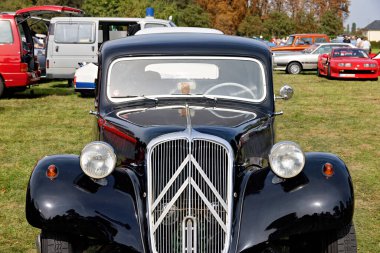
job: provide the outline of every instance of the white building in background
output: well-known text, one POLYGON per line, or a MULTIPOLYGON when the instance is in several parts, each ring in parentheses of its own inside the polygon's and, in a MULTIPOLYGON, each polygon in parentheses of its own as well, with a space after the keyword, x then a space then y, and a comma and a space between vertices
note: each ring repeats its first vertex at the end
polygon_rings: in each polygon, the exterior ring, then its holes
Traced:
POLYGON ((380 41, 380 20, 376 20, 374 21, 363 28, 364 34, 368 39, 370 41, 380 41))

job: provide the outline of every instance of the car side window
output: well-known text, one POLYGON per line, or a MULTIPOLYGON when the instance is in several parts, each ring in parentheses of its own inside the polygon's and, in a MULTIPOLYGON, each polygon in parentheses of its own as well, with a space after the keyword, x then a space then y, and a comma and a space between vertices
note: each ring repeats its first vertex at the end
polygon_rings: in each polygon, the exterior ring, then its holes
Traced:
POLYGON ((327 42, 326 38, 322 37, 318 38, 315 38, 315 43, 323 43, 327 42))
POLYGON ((295 42, 295 45, 304 45, 304 43, 301 38, 297 38, 295 42))
POLYGON ((0 43, 3 44, 9 44, 13 43, 13 38, 11 26, 9 21, 7 21, 3 20, 5 21, 0 21, 0 43))
POLYGON ((323 51, 322 54, 327 54, 331 53, 332 49, 332 47, 330 46, 325 46, 323 51))
POLYGON ((144 28, 150 28, 163 27, 167 27, 167 25, 159 23, 146 23, 144 26, 144 28))
POLYGON ((329 46, 323 45, 325 46, 321 46, 316 50, 315 50, 314 54, 323 54, 327 52, 325 51, 329 50, 326 48, 329 46))
POLYGON ((295 45, 312 45, 312 38, 310 37, 305 37, 303 38, 298 38, 296 41, 295 45))
POLYGON ((312 45, 313 43, 312 42, 312 38, 310 37, 305 37, 307 38, 302 38, 302 42, 303 41, 305 45, 312 45))
POLYGON ((76 23, 72 22, 68 23, 64 22, 66 23, 56 23, 55 26, 55 36, 54 38, 55 42, 60 43, 82 43, 86 44, 89 43, 93 43, 95 39, 95 24, 91 22, 80 22, 76 23))

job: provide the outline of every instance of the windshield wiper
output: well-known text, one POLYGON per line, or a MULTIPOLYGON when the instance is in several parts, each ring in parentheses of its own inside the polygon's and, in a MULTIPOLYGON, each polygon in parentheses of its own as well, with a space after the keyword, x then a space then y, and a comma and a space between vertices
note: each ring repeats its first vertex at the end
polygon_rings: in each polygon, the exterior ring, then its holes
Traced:
POLYGON ((207 99, 205 100, 212 101, 216 106, 217 101, 217 97, 209 95, 201 94, 190 94, 174 93, 176 94, 172 94, 170 95, 179 96, 187 96, 203 99, 207 99))
POLYGON ((140 96, 134 95, 130 95, 126 96, 113 96, 110 98, 138 98, 144 100, 149 100, 157 102, 158 100, 157 98, 153 98, 147 97, 144 95, 140 96))

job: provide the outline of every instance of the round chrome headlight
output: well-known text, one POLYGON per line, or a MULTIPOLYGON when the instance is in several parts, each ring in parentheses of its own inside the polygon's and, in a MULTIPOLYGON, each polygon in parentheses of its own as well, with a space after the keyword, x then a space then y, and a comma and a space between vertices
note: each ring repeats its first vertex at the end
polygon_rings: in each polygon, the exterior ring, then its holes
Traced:
POLYGON ((299 146, 295 143, 289 141, 280 142, 275 144, 272 148, 269 155, 269 160, 271 167, 272 171, 278 176, 282 178, 290 178, 294 177, 299 174, 302 170, 304 166, 305 162, 305 158, 304 154, 299 146))
POLYGON ((96 141, 97 142, 92 142, 86 145, 83 149, 80 156, 80 165, 82 169, 85 174, 92 178, 99 179, 107 177, 114 170, 116 162, 116 156, 112 147, 108 144, 104 142, 96 141))

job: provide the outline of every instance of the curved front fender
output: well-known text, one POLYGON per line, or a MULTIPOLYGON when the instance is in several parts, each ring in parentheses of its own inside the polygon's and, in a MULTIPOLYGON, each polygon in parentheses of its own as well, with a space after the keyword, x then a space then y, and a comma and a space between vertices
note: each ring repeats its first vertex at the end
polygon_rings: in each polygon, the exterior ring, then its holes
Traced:
POLYGON ((236 252, 240 252, 264 242, 301 234, 341 228, 350 223, 353 217, 354 205, 354 196, 351 178, 345 164, 337 157, 331 154, 323 153, 307 153, 305 166, 303 172, 293 179, 281 180, 275 176, 269 168, 245 174, 245 182, 241 189, 236 211, 239 225, 235 227, 235 246, 236 252), (334 167, 334 176, 326 177, 322 172, 323 165, 327 162, 331 163, 334 167))
POLYGON ((38 228, 64 233, 83 235, 107 242, 116 242, 127 246, 135 251, 142 252, 145 246, 142 240, 141 220, 142 196, 136 174, 130 170, 123 168, 116 169, 112 174, 103 180, 94 181, 84 174, 80 168, 79 157, 74 155, 58 155, 46 157, 39 161, 32 173, 29 183, 26 200, 26 216, 29 223, 38 228), (52 180, 46 176, 46 170, 52 163, 58 168, 58 176, 52 180))

